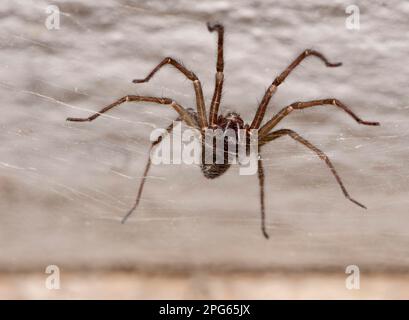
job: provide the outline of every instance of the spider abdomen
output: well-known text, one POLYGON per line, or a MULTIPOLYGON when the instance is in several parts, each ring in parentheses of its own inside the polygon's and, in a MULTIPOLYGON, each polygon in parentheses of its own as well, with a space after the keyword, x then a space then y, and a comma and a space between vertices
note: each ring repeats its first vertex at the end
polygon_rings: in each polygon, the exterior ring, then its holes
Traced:
POLYGON ((212 179, 213 179, 220 176, 226 172, 229 169, 230 165, 230 164, 202 164, 201 166, 201 170, 205 178, 212 179))
POLYGON ((240 129, 244 129, 244 123, 240 116, 236 113, 228 113, 226 116, 220 115, 217 120, 216 124, 213 129, 205 133, 211 135, 204 138, 202 145, 202 159, 201 170, 204 176, 209 179, 213 179, 222 175, 230 168, 233 159, 237 158, 238 151, 239 131, 240 129))

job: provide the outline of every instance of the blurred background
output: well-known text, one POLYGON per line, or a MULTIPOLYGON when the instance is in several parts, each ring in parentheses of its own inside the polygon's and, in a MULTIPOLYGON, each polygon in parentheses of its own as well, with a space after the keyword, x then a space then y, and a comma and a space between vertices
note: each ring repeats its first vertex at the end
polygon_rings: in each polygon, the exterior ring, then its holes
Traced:
POLYGON ((405 1, 359 1, 359 28, 347 28, 350 1, 217 1, 203 0, 194 4, 189 0, 165 1, 124 0, 74 1, 29 1, 3 0, 0 5, 0 93, 1 99, 0 142, 0 298, 404 298, 408 298, 409 233, 408 198, 409 185, 408 110, 409 3, 405 1), (360 126, 344 113, 332 107, 318 107, 293 113, 280 124, 279 128, 291 128, 323 150, 332 160, 352 197, 368 206, 366 211, 346 200, 325 164, 307 149, 288 138, 279 139, 262 149, 266 178, 266 210, 269 241, 261 235, 257 176, 240 176, 237 167, 215 180, 206 180, 196 165, 164 165, 152 166, 138 211, 123 225, 119 222, 133 203, 148 154, 150 132, 155 128, 165 128, 177 115, 165 106, 127 103, 91 123, 65 122, 66 117, 86 117, 126 94, 170 96, 186 107, 195 107, 194 91, 190 82, 170 67, 165 67, 149 83, 136 85, 130 80, 144 77, 163 57, 170 56, 179 59, 200 78, 209 108, 214 82, 216 55, 216 34, 207 32, 207 21, 225 24, 225 83, 221 112, 236 111, 250 123, 265 90, 275 77, 304 49, 312 48, 323 53, 332 61, 343 61, 341 68, 327 68, 316 58, 307 58, 277 91, 270 104, 266 119, 291 102, 323 98, 339 98, 365 120, 382 122, 380 127, 360 126), (345 269, 353 264, 360 270, 360 290, 347 290, 345 269), (49 264, 59 267, 61 286, 59 290, 49 290, 45 284, 49 264), (60 21, 51 18, 58 8, 60 21))

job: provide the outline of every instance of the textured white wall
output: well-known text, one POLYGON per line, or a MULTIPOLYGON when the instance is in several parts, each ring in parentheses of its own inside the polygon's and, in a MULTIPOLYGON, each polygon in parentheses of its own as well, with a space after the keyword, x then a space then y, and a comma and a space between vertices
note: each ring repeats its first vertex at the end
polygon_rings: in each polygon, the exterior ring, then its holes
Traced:
POLYGON ((0 5, 0 86, 1 108, 0 127, 0 265, 2 269, 32 269, 52 263, 65 268, 102 267, 160 268, 217 267, 229 269, 330 268, 343 272, 346 265, 354 264, 375 270, 406 267, 409 261, 408 246, 408 124, 409 34, 408 25, 409 3, 405 1, 359 1, 361 30, 345 29, 345 8, 352 2, 340 1, 230 1, 120 1, 56 2, 62 12, 60 30, 49 31, 44 27, 46 1, 3 1, 0 5), (147 155, 150 131, 156 127, 165 127, 176 115, 161 105, 125 105, 92 123, 65 123, 67 116, 84 117, 126 94, 147 94, 173 97, 183 105, 195 106, 191 84, 169 67, 148 84, 134 85, 130 80, 142 77, 165 56, 178 57, 202 79, 207 102, 211 99, 215 67, 216 36, 207 32, 206 21, 220 21, 226 26, 226 78, 223 110, 236 110, 249 122, 266 87, 304 48, 312 48, 324 52, 331 60, 345 63, 341 68, 330 69, 314 58, 307 59, 279 89, 268 110, 268 116, 294 101, 330 97, 339 98, 365 119, 381 121, 382 127, 361 127, 339 110, 323 107, 293 114, 280 126, 292 128, 313 142, 331 157, 352 196, 366 204, 369 209, 364 211, 345 200, 329 171, 312 153, 287 138, 265 147, 267 221, 271 239, 267 242, 260 234, 257 178, 238 176, 237 168, 215 181, 205 180, 196 166, 160 166, 152 169, 139 210, 124 226, 118 221, 132 204, 147 155))

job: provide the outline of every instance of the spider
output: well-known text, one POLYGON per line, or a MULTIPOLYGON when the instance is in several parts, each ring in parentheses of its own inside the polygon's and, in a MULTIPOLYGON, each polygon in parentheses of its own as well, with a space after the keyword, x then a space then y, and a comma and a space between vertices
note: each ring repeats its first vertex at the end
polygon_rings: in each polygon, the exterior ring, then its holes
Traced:
MULTIPOLYGON (((280 121, 294 111, 323 105, 334 106, 344 111, 360 124, 374 126, 378 126, 379 122, 364 121, 360 118, 347 106, 338 99, 330 98, 299 102, 295 102, 283 108, 269 120, 262 125, 267 107, 274 93, 296 67, 307 57, 314 56, 322 61, 328 67, 339 67, 342 63, 330 63, 324 55, 317 51, 309 49, 303 51, 271 84, 266 90, 253 119, 251 124, 245 124, 239 114, 231 112, 226 115, 219 114, 224 78, 224 26, 220 24, 213 24, 207 23, 208 32, 217 32, 218 41, 217 46, 217 58, 215 82, 215 87, 210 106, 209 116, 207 117, 201 83, 196 75, 179 62, 171 57, 166 57, 143 79, 134 79, 132 83, 144 83, 149 81, 163 66, 170 65, 174 67, 193 83, 196 101, 196 111, 190 108, 186 109, 171 98, 133 95, 128 95, 121 98, 102 109, 98 112, 86 118, 67 118, 67 121, 85 122, 94 120, 104 113, 126 102, 147 102, 170 106, 180 115, 176 120, 183 121, 189 126, 200 130, 203 136, 205 129, 220 129, 224 131, 228 129, 238 130, 243 128, 247 133, 252 129, 258 130, 258 148, 281 137, 287 136, 302 144, 317 154, 320 159, 324 161, 331 171, 346 198, 361 207, 367 209, 364 205, 352 198, 347 191, 341 179, 327 155, 307 140, 291 129, 281 129, 272 131, 280 121)), ((266 228, 265 217, 264 184, 265 177, 261 159, 259 155, 257 168, 260 193, 261 231, 265 239, 269 238, 266 228)), ((229 169, 230 163, 218 163, 204 164, 202 156, 201 170, 206 178, 213 179, 222 175, 229 169)), ((144 185, 152 162, 149 156, 139 187, 136 199, 133 206, 123 218, 123 224, 137 207, 140 201, 144 185)), ((152 143, 149 152, 162 141, 163 135, 152 143)), ((172 133, 173 123, 167 129, 167 133, 172 133)), ((202 138, 202 149, 204 143, 202 138)))

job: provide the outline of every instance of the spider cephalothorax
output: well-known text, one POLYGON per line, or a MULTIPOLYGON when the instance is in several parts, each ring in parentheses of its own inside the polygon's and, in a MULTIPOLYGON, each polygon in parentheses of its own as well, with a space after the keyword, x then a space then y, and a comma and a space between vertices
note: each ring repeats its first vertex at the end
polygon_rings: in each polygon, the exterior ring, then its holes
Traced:
POLYGON ((223 130, 230 129, 236 130, 239 129, 244 129, 244 122, 243 120, 238 113, 234 112, 230 112, 225 115, 226 116, 220 115, 219 114, 216 124, 215 123, 215 128, 219 128, 223 130))
MULTIPOLYGON (((92 121, 109 110, 125 102, 151 102, 171 106, 179 115, 178 120, 183 121, 189 126, 198 129, 202 135, 202 151, 209 147, 213 152, 214 157, 212 163, 207 163, 202 159, 201 169, 205 177, 212 179, 224 174, 231 167, 227 157, 229 153, 227 140, 219 147, 214 143, 206 144, 204 138, 206 130, 210 129, 215 130, 220 129, 224 132, 232 130, 238 141, 238 132, 242 129, 246 130, 246 148, 249 144, 249 132, 257 129, 258 147, 283 136, 288 136, 304 145, 318 155, 330 169, 346 198, 361 207, 366 207, 350 197, 340 178, 330 160, 322 151, 292 130, 288 129, 281 129, 272 131, 281 120, 295 110, 299 110, 322 105, 334 106, 344 111, 360 124, 376 126, 380 123, 361 120, 350 108, 337 99, 331 98, 292 103, 280 111, 262 126, 267 107, 274 93, 292 71, 308 56, 315 56, 325 63, 326 67, 338 67, 342 63, 331 63, 319 52, 307 49, 300 54, 271 84, 266 91, 259 105, 251 124, 246 124, 237 113, 231 112, 223 116, 218 113, 222 94, 224 75, 224 59, 223 54, 224 28, 221 24, 207 25, 210 32, 216 31, 218 35, 218 43, 215 87, 208 119, 201 84, 197 76, 174 59, 169 57, 164 59, 150 72, 146 78, 133 80, 134 84, 148 82, 156 72, 164 66, 169 64, 173 66, 192 82, 195 93, 197 110, 186 109, 170 98, 130 95, 121 98, 87 118, 67 118, 68 121, 92 121), (215 163, 217 153, 225 156, 223 163, 215 163)), ((264 190, 264 173, 261 157, 258 157, 258 173, 260 192, 261 222, 261 229, 264 237, 268 238, 265 223, 264 190)), ((139 204, 144 185, 151 163, 149 157, 134 205, 122 220, 123 224, 139 204)), ((160 137, 151 144, 151 149, 164 139, 160 137)), ((167 131, 172 132, 173 124, 168 127, 167 131)), ((238 143, 233 147, 237 147, 238 143)))

